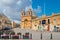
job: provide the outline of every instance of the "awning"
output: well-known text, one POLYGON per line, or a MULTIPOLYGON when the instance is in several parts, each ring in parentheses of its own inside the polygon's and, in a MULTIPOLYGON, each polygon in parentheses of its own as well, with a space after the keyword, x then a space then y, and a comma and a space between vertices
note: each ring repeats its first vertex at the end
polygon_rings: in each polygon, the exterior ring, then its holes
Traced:
POLYGON ((6 27, 1 30, 10 30, 12 28, 8 27, 6 27))

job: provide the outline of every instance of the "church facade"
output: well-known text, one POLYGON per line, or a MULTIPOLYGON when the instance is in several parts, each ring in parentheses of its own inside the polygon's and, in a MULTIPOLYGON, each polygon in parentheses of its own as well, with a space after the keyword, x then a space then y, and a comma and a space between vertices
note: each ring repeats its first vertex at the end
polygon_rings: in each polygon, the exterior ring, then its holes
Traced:
POLYGON ((34 19, 34 16, 32 14, 32 10, 30 8, 28 11, 28 15, 24 15, 26 14, 25 11, 22 11, 22 18, 20 26, 22 30, 23 29, 27 28, 28 29, 39 30, 52 31, 56 30, 54 31, 59 30, 60 30, 60 14, 53 14, 53 12, 51 16, 46 16, 45 14, 41 17, 40 18, 36 17, 34 19))
POLYGON ((23 29, 28 28, 28 29, 32 28, 32 13, 31 8, 28 12, 28 15, 24 15, 26 14, 24 10, 22 12, 22 16, 21 25, 21 29, 23 29))

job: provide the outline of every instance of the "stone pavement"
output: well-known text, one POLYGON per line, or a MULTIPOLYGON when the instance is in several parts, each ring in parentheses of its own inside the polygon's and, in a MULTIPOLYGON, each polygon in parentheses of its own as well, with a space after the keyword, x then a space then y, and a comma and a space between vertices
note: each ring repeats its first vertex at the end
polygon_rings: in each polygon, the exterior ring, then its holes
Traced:
MULTIPOLYGON (((22 35, 27 32, 31 33, 32 35, 32 39, 24 39, 25 40, 41 40, 41 31, 37 30, 39 31, 36 31, 28 29, 29 30, 23 29, 24 30, 18 29, 20 30, 16 31, 16 29, 13 30, 16 32, 20 32, 22 33, 22 35)), ((60 32, 47 32, 42 32, 42 40, 60 40, 60 32), (52 39, 50 39, 51 37, 51 33, 52 33, 52 39)), ((20 40, 21 40, 21 39, 20 38, 20 40)), ((22 39, 22 40, 23 40, 23 39, 22 39)))

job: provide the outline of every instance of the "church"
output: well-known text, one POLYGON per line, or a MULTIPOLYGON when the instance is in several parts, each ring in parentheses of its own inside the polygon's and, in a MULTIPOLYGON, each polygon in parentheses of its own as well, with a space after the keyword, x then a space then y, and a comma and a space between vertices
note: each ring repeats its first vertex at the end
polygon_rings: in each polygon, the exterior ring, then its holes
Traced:
POLYGON ((26 14, 24 10, 22 12, 22 16, 21 25, 21 29, 28 28, 32 28, 32 13, 31 8, 28 12, 28 15, 24 15, 26 14))
POLYGON ((45 15, 41 15, 43 16, 39 18, 35 15, 34 17, 33 14, 33 13, 31 9, 29 9, 27 13, 28 13, 26 16, 26 13, 23 9, 22 12, 22 17, 20 25, 21 30, 22 29, 31 29, 35 30, 39 30, 43 31, 41 30, 48 31, 55 31, 60 30, 60 14, 54 14, 53 12, 51 16, 47 16, 44 14, 45 15))

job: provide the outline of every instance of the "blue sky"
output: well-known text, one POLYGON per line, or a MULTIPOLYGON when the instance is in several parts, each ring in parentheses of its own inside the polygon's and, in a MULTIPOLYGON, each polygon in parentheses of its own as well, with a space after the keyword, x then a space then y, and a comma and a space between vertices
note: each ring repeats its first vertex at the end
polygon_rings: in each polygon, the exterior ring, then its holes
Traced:
POLYGON ((27 12, 30 7, 34 13, 35 12, 38 17, 43 15, 44 13, 44 2, 45 4, 45 13, 48 17, 49 16, 53 13, 57 14, 60 13, 60 0, 0 0, 0 13, 4 13, 6 16, 12 20, 14 20, 16 22, 20 22, 21 18, 21 10, 23 9, 27 12))
POLYGON ((37 13, 37 16, 40 16, 44 14, 44 3, 45 5, 45 13, 48 17, 49 16, 53 13, 58 14, 60 11, 60 0, 32 0, 33 2, 32 1, 32 6, 33 8, 37 8, 37 6, 40 6, 41 7, 41 11, 43 12, 37 13))

